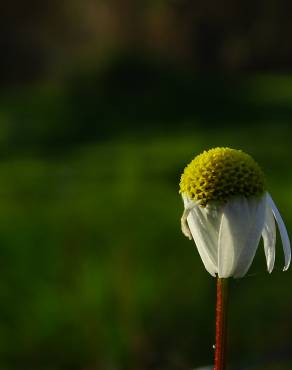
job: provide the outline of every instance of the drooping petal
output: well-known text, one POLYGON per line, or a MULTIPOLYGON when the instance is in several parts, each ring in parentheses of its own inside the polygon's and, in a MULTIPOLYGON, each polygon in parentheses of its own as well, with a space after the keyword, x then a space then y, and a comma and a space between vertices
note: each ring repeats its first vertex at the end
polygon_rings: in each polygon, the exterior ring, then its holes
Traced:
POLYGON ((264 224, 265 217, 266 199, 264 195, 261 199, 255 198, 246 199, 245 197, 240 197, 232 200, 227 203, 223 211, 222 219, 219 234, 218 265, 218 273, 219 277, 226 278, 231 276, 238 277, 242 277, 246 273, 250 266, 254 257, 260 239, 264 224))
POLYGON ((219 233, 218 254, 218 275, 223 278, 232 276, 235 269, 239 253, 244 247, 249 226, 249 210, 246 198, 239 198, 231 201, 226 205, 223 214, 219 233))
POLYGON ((181 221, 181 229, 183 234, 190 240, 192 239, 192 235, 189 227, 187 222, 187 218, 189 214, 191 209, 184 209, 183 216, 182 214, 181 221))
POLYGON ((214 249, 217 248, 217 244, 215 245, 211 242, 203 225, 201 220, 198 219, 196 212, 191 211, 188 217, 188 224, 192 235, 196 245, 201 258, 208 272, 214 277, 217 272, 217 267, 216 262, 214 258, 214 253, 215 255, 214 249))
POLYGON ((189 208, 189 213, 187 217, 187 222, 191 233, 196 245, 201 258, 207 271, 213 276, 218 272, 217 263, 217 257, 218 237, 221 214, 217 212, 210 212, 210 210, 206 208, 201 207, 192 201, 188 199, 184 199, 185 207, 189 208), (193 202, 192 206, 190 208, 190 202, 193 202))
POLYGON ((265 220, 265 222, 262 234, 264 244, 264 248, 266 259, 268 272, 271 273, 274 267, 275 260, 275 256, 276 234, 276 229, 274 216, 271 208, 268 202, 267 201, 265 220))
POLYGON ((182 194, 182 198, 184 203, 184 209, 183 214, 181 218, 181 228, 182 232, 185 236, 191 240, 192 240, 192 236, 187 220, 187 218, 191 210, 195 205, 195 202, 190 199, 189 197, 184 194, 182 194))
POLYGON ((285 264, 283 270, 284 271, 288 269, 291 261, 291 252, 290 243, 287 231, 283 220, 274 202, 269 194, 267 194, 267 201, 272 210, 273 213, 277 222, 282 242, 283 246, 284 253, 285 259, 285 264))

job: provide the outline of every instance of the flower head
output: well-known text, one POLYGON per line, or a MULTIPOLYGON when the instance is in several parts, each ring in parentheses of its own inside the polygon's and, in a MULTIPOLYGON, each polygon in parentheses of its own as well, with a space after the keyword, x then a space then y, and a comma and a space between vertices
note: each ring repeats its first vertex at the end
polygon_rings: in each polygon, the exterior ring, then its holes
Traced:
POLYGON ((266 192, 264 176, 258 164, 247 154, 239 150, 227 148, 215 148, 198 155, 185 169, 180 182, 180 188, 185 208, 181 221, 183 234, 194 239, 203 262, 210 274, 214 276, 218 273, 218 277, 241 277, 245 275, 252 262, 261 237, 263 238, 268 271, 272 271, 274 266, 276 237, 275 218, 278 224, 285 254, 285 271, 289 266, 291 257, 290 244, 288 236, 283 220, 270 195, 266 192))
POLYGON ((264 175, 261 169, 251 156, 239 150, 228 148, 216 148, 204 152, 193 159, 193 160, 185 169, 180 181, 180 192, 187 195, 191 199, 197 201, 200 205, 204 206, 213 201, 219 202, 223 203, 235 196, 242 196, 247 197, 256 196, 260 196, 264 193, 265 187, 264 175))

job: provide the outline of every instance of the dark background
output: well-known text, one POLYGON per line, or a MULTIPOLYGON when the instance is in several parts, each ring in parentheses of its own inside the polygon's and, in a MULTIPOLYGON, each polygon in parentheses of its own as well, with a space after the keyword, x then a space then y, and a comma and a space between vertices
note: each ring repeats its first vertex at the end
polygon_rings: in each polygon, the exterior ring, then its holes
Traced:
MULTIPOLYGON (((185 165, 202 150, 217 146, 228 146, 244 150, 254 156, 266 173, 268 187, 286 222, 288 231, 292 229, 292 195, 291 150, 292 88, 291 5, 285 1, 216 1, 160 0, 153 1, 115 0, 27 1, 14 0, 1 3, 0 49, 0 268, 0 367, 4 370, 172 370, 192 369, 213 364, 215 298, 215 280, 205 270, 193 243, 184 238, 180 230, 180 217, 184 208, 178 192, 179 179, 185 165)), ((280 242, 277 246, 275 271, 267 274, 262 243, 250 271, 244 279, 232 280, 230 295, 229 357, 230 369, 283 370, 292 368, 292 319, 291 271, 282 273, 283 255, 280 242)))

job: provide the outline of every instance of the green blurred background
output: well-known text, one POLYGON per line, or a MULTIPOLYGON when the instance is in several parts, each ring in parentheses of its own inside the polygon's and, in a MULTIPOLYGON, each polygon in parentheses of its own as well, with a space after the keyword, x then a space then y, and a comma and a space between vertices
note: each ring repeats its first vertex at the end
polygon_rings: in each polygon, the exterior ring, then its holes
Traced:
MULTIPOLYGON (((12 0, 1 5, 0 114, 0 220, 0 369, 5 370, 172 370, 192 369, 213 364, 215 281, 204 269, 193 243, 184 238, 180 230, 180 218, 183 208, 178 189, 180 175, 185 165, 202 150, 216 146, 228 146, 244 150, 254 156, 266 173, 269 189, 287 224, 288 232, 292 229, 292 182, 291 161, 292 77, 289 73, 292 61, 290 7, 286 1, 195 2, 190 0, 154 1, 114 0, 29 1, 12 0)), ((283 370, 292 368, 292 271, 282 273, 283 254, 279 243, 275 269, 271 276, 266 271, 262 244, 246 278, 232 281, 230 299, 229 369, 283 370)))

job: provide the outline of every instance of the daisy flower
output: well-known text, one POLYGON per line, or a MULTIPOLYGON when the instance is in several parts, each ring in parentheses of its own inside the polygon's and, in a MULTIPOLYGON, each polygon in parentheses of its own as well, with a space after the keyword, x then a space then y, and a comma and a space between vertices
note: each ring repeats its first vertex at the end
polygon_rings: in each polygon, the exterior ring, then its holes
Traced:
POLYGON ((284 270, 288 269, 291 258, 290 242, 284 222, 275 204, 267 190, 263 173, 259 166, 252 157, 242 151, 229 148, 216 148, 204 152, 196 157, 185 169, 181 177, 180 190, 184 204, 184 210, 181 220, 182 231, 189 238, 194 240, 201 258, 206 269, 211 275, 221 278, 233 277, 237 278, 244 277, 251 265, 262 236, 268 272, 272 272, 275 260, 276 229, 275 222, 276 220, 280 233, 285 259, 284 270))

